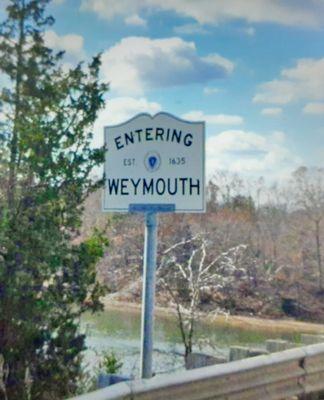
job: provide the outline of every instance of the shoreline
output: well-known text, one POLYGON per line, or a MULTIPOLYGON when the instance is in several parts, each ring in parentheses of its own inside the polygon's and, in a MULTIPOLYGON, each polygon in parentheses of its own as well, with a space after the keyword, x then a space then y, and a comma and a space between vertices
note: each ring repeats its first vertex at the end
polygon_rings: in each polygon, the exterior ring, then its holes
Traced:
MULTIPOLYGON (((299 333, 320 334, 324 334, 324 324, 298 321, 291 319, 271 319, 234 315, 216 315, 203 314, 203 317, 208 324, 215 324, 215 326, 220 326, 249 331, 254 330, 266 332, 281 333, 299 333)), ((102 302, 104 305, 104 310, 126 308, 137 313, 141 312, 141 304, 118 301, 112 299, 108 297, 103 297, 102 302)), ((168 318, 173 317, 177 317, 175 308, 155 306, 155 313, 160 316, 168 318)))

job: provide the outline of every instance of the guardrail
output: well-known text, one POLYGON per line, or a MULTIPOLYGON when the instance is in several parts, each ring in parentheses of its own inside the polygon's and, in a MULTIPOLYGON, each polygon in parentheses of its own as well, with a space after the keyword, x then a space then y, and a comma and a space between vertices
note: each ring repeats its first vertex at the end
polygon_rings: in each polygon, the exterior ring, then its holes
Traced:
POLYGON ((101 390, 83 395, 69 400, 187 400, 215 400, 219 399, 234 400, 249 400, 286 399, 296 396, 303 399, 314 398, 308 396, 324 389, 324 343, 292 349, 268 355, 264 355, 237 361, 166 375, 162 375, 149 379, 137 380, 116 384, 101 390))

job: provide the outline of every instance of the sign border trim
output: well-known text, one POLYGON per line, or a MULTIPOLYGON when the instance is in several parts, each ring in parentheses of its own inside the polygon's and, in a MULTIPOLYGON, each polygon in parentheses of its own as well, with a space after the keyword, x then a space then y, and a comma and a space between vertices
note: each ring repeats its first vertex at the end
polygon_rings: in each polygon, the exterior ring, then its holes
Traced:
MULTIPOLYGON (((135 119, 141 117, 148 117, 153 120, 160 115, 170 117, 179 121, 185 123, 192 125, 197 125, 202 124, 202 160, 203 184, 205 190, 206 177, 206 172, 205 147, 204 149, 206 137, 205 126, 205 121, 189 121, 178 117, 168 112, 161 111, 153 115, 146 113, 139 113, 124 122, 118 124, 112 125, 104 125, 104 147, 106 144, 106 136, 108 128, 115 128, 120 127, 129 123, 135 119)), ((202 213, 206 211, 206 194, 204 189, 203 191, 202 196, 203 203, 203 207, 199 209, 179 209, 175 208, 174 213, 202 213)), ((105 208, 106 191, 103 188, 102 205, 102 212, 120 212, 127 213, 129 212, 128 208, 105 208)), ((107 157, 105 157, 104 168, 104 172, 103 176, 105 182, 105 177, 106 163, 107 157)), ((155 203, 144 203, 148 205, 155 203)))

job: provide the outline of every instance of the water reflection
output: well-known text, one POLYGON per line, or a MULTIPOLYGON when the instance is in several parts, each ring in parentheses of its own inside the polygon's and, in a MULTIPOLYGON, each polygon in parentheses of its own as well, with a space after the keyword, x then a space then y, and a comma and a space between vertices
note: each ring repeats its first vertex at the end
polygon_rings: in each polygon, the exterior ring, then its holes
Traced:
MULTIPOLYGON (((94 316, 89 314, 84 318, 83 325, 88 334, 87 343, 88 347, 87 358, 91 368, 97 365, 102 351, 112 351, 123 361, 122 374, 138 376, 139 370, 140 346, 140 331, 141 323, 139 310, 128 309, 126 305, 119 309, 113 308, 94 316)), ((183 348, 176 318, 172 316, 157 316, 155 320, 154 339, 153 370, 157 373, 169 372, 175 370, 183 369, 183 348)), ((250 330, 234 329, 228 326, 218 326, 214 324, 199 322, 196 327, 196 337, 208 339, 212 346, 204 345, 203 351, 219 355, 227 355, 230 345, 250 345, 261 347, 266 339, 273 338, 296 339, 289 335, 281 335, 250 330)))

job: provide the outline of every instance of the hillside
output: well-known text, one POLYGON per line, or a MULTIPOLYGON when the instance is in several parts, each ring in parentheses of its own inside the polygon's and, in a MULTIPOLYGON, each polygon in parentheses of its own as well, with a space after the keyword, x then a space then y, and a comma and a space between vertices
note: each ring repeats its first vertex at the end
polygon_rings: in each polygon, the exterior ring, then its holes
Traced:
MULTIPOLYGON (((171 305, 178 301, 184 306, 188 303, 189 293, 185 283, 179 280, 172 269, 159 270, 165 259, 165 253, 171 246, 199 235, 206 238, 206 260, 212 260, 223 254, 232 254, 231 268, 225 266, 223 261, 217 264, 217 276, 208 281, 208 285, 199 289, 200 293, 199 308, 205 311, 220 309, 235 314, 268 317, 287 317, 320 322, 324 322, 323 293, 320 280, 317 239, 323 240, 323 226, 315 236, 313 221, 304 210, 287 206, 290 200, 279 195, 279 191, 267 192, 268 201, 257 205, 253 197, 240 195, 233 190, 228 196, 227 201, 219 201, 221 192, 212 193, 216 186, 210 183, 208 189, 208 205, 206 214, 168 214, 159 216, 158 278, 157 283, 157 304, 164 306, 171 305), (175 300, 161 283, 168 275, 178 283, 175 300), (235 251, 240 251, 239 255, 232 256, 235 251)), ((118 214, 101 214, 101 193, 97 192, 90 197, 86 204, 80 238, 90 235, 94 226, 104 230, 110 241, 110 245, 105 256, 98 265, 99 278, 107 285, 111 297, 118 301, 141 302, 141 281, 144 226, 142 215, 118 214)), ((173 254, 185 265, 194 249, 192 244, 180 254, 173 254)))

